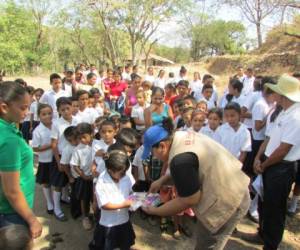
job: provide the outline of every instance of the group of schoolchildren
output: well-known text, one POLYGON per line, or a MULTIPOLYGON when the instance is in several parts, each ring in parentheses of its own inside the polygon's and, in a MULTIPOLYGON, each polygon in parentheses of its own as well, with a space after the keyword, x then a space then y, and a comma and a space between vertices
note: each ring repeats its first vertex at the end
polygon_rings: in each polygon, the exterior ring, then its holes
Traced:
MULTIPOLYGON (((177 79, 172 72, 165 78, 165 71, 160 71, 157 78, 154 77, 153 67, 149 67, 146 76, 140 77, 137 66, 132 70, 128 64, 124 69, 108 70, 106 78, 92 67, 87 71, 82 65, 74 72, 67 69, 64 80, 57 74, 51 74, 50 79, 51 89, 47 91, 26 86, 32 97, 30 112, 20 128, 24 137, 31 145, 38 156, 38 168, 35 181, 43 186, 47 212, 60 221, 68 220, 61 207, 61 203, 70 203, 70 211, 73 218, 82 217, 82 225, 85 230, 92 230, 94 220, 96 224, 93 240, 89 244, 89 249, 129 249, 134 243, 135 236, 128 212, 132 202, 128 197, 132 191, 147 191, 151 183, 165 173, 167 165, 152 157, 143 162, 142 134, 148 126, 143 113, 154 102, 153 98, 158 92, 162 95, 164 104, 172 110, 163 114, 163 119, 168 117, 172 118, 176 129, 203 133, 221 144, 243 163, 243 170, 251 177, 255 176, 252 166, 257 152, 281 109, 275 102, 272 90, 263 88, 265 83, 276 83, 272 77, 257 76, 251 67, 245 71, 240 67, 236 75, 230 79, 222 97, 219 99, 214 77, 206 73, 201 79, 199 72, 195 72, 193 81, 187 81, 187 70, 182 66, 177 79), (132 93, 136 99, 135 105, 125 112, 129 89, 133 88, 137 81, 145 80, 132 93), (118 84, 114 83, 115 76, 119 77, 118 84), (86 83, 91 77, 93 84, 86 83), (119 100, 124 98, 123 107, 119 100), (92 208, 93 216, 89 215, 92 208), (119 105, 114 105, 117 99, 119 105), (111 86, 115 88, 113 92, 111 86)), ((181 232, 190 237, 190 232, 181 221, 181 217, 175 216, 173 222, 175 227, 174 238, 180 238, 181 232)), ((173 187, 167 187, 160 191, 162 203, 177 195, 173 187)), ((252 219, 258 220, 256 199, 254 199, 249 212, 252 219)), ((295 195, 290 211, 295 213, 299 196, 295 195)), ((161 222, 161 229, 164 233, 167 229, 166 217, 161 222)), ((186 214, 195 216, 190 209, 186 214)), ((26 84, 19 79, 20 84, 26 84)))

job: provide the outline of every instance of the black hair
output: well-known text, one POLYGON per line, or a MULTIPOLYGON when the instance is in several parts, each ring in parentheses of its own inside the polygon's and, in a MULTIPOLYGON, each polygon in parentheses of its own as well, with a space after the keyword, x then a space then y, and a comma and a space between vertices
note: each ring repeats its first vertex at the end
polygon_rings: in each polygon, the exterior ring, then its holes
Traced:
POLYGON ((88 80, 94 77, 98 77, 97 76, 95 73, 91 72, 89 73, 88 73, 86 77, 87 79, 88 80))
POLYGON ((177 104, 177 105, 179 108, 184 106, 184 99, 182 98, 179 98, 175 99, 173 106, 175 104, 177 104))
POLYGON ((152 92, 152 96, 151 94, 152 98, 158 91, 163 97, 164 95, 165 94, 163 89, 159 87, 153 87, 152 92))
POLYGON ((223 117, 223 114, 222 109, 218 108, 213 108, 209 110, 207 117, 211 114, 216 114, 220 119, 221 121, 223 117))
POLYGON ((212 75, 208 74, 204 74, 204 76, 202 78, 202 82, 204 82, 208 79, 214 79, 212 75))
POLYGON ((208 89, 212 89, 213 91, 213 86, 209 84, 205 84, 204 86, 203 84, 202 92, 203 94, 205 90, 208 89))
POLYGON ((126 66, 125 64, 125 69, 127 69, 131 67, 131 64, 127 64, 126 66))
POLYGON ((162 122, 162 127, 167 131, 168 135, 166 138, 164 138, 152 146, 153 147, 157 148, 158 147, 159 147, 160 142, 169 140, 173 138, 174 128, 173 120, 169 117, 165 118, 162 122))
POLYGON ((50 76, 50 82, 51 84, 53 80, 56 79, 61 79, 61 76, 60 75, 56 73, 52 73, 50 76))
POLYGON ((197 105, 197 101, 196 100, 193 96, 189 95, 183 98, 184 102, 186 100, 190 100, 195 107, 197 105))
POLYGON ((28 94, 27 90, 21 85, 19 83, 10 81, 5 81, 0 84, 0 101, 7 103, 11 103, 12 102, 17 101, 22 97, 27 94, 28 94))
POLYGON ((96 94, 100 94, 100 92, 98 88, 91 88, 89 92, 90 95, 93 96, 96 94))
POLYGON ((169 78, 174 78, 175 74, 174 76, 174 72, 169 72, 169 78))
POLYGON ((28 94, 33 95, 35 88, 32 86, 26 86, 25 88, 28 93, 28 94))
POLYGON ((69 98, 71 101, 71 102, 78 101, 77 97, 73 95, 73 96, 69 98))
POLYGON ((239 104, 235 102, 230 102, 225 106, 224 111, 227 110, 233 110, 239 113, 240 115, 241 113, 241 108, 239 104))
POLYGON ((230 81, 230 83, 233 89, 236 89, 240 94, 242 91, 243 87, 243 83, 239 80, 235 78, 232 78, 230 81))
POLYGON ((275 109, 271 115, 270 118, 270 122, 274 122, 283 109, 282 106, 281 106, 277 104, 275 109))
POLYGON ((187 71, 187 69, 183 66, 181 66, 180 71, 181 74, 185 74, 187 71))
POLYGON ((59 110, 59 108, 63 105, 68 105, 72 106, 72 102, 70 98, 66 97, 61 97, 57 99, 56 104, 57 110, 59 110))
POLYGON ((168 83, 165 87, 166 90, 167 88, 172 90, 174 93, 176 90, 175 86, 171 83, 168 83))
POLYGON ((141 76, 137 74, 133 74, 131 78, 133 82, 134 81, 137 79, 142 79, 142 77, 141 76))
POLYGON ((15 82, 19 84, 24 87, 28 86, 27 85, 27 83, 24 79, 20 78, 16 78, 18 79, 15 79, 15 82))
MULTIPOLYGON (((120 75, 118 76, 122 77, 122 73, 118 70, 114 70, 113 72, 113 76, 120 75)), ((132 77, 132 79, 133 79, 133 78, 132 77)))
POLYGON ((107 169, 113 171, 111 172, 115 172, 124 171, 124 173, 129 169, 130 163, 129 159, 125 150, 119 149, 116 148, 120 146, 118 145, 114 145, 118 143, 116 143, 108 147, 107 156, 103 159, 105 159, 105 164, 107 169))
POLYGON ((76 97, 78 101, 80 97, 81 96, 85 94, 87 94, 89 97, 89 92, 85 90, 78 90, 76 93, 76 97))
POLYGON ((137 133, 134 129, 130 128, 124 128, 120 130, 116 137, 116 140, 125 146, 129 146, 131 148, 136 148, 136 146, 138 142, 137 137, 137 133))
POLYGON ((138 65, 133 65, 133 70, 136 69, 138 69, 138 65))
POLYGON ((189 82, 186 80, 181 80, 177 83, 176 87, 181 86, 185 86, 187 89, 189 86, 189 82))
POLYGON ((48 104, 40 103, 38 105, 37 112, 38 116, 40 116, 41 111, 46 108, 50 108, 52 111, 52 107, 48 104))
POLYGON ((42 88, 38 88, 34 90, 34 94, 37 94, 35 93, 39 92, 43 95, 44 94, 44 90, 42 88))
POLYGON ((63 132, 65 138, 67 139, 68 138, 76 137, 76 134, 77 130, 76 126, 70 126, 68 127, 64 130, 64 134, 63 132))
POLYGON ((294 72, 292 76, 296 78, 300 78, 300 71, 296 72, 294 72))
POLYGON ((32 239, 29 231, 27 227, 23 225, 14 224, 10 224, 10 225, 2 227, 0 230, 0 249, 13 250, 28 250, 32 249, 32 239))
POLYGON ((89 134, 91 134, 89 135, 93 134, 93 128, 91 124, 83 122, 84 123, 79 123, 76 128, 76 131, 78 135, 89 134))
POLYGON ((100 126, 99 130, 101 130, 103 126, 109 126, 113 127, 114 130, 118 129, 117 128, 116 124, 114 124, 116 123, 110 120, 104 119, 106 120, 103 120, 100 126))
POLYGON ((131 118, 125 115, 122 115, 120 118, 120 124, 125 124, 129 122, 131 123, 131 118))

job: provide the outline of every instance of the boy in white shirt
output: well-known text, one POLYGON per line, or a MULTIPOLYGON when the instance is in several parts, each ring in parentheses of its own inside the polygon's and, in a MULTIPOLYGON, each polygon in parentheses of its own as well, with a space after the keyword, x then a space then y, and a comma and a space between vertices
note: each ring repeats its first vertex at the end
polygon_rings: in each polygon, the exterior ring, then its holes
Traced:
POLYGON ((48 91, 45 92, 40 99, 40 103, 43 103, 48 104, 52 107, 53 111, 53 117, 54 119, 58 118, 58 113, 57 109, 56 102, 60 97, 70 97, 69 93, 62 89, 62 81, 61 76, 56 73, 54 73, 50 75, 50 84, 52 85, 52 89, 48 91))
POLYGON ((136 126, 136 130, 141 131, 146 128, 145 127, 144 110, 150 105, 148 104, 147 104, 145 99, 146 97, 144 91, 138 91, 136 94, 137 104, 132 107, 131 116, 133 119, 136 126))
POLYGON ((80 90, 76 92, 77 97, 79 106, 79 110, 76 116, 77 120, 80 122, 86 122, 90 124, 94 124, 99 115, 95 108, 89 108, 89 94, 87 91, 83 90, 80 90))
MULTIPOLYGON (((78 123, 75 117, 72 116, 72 104, 70 98, 62 97, 57 100, 57 109, 61 117, 55 120, 52 126, 51 135, 51 143, 54 156, 54 161, 55 165, 53 169, 51 184, 54 188, 53 193, 54 209, 54 213, 57 219, 63 221, 67 220, 65 216, 61 209, 60 204, 61 192, 62 188, 66 186, 68 182, 68 178, 63 168, 60 163, 60 160, 63 149, 69 144, 64 136, 64 132, 66 128, 70 126, 74 126, 78 123)), ((68 200, 67 191, 65 188, 62 196, 62 200, 68 200)))
POLYGON ((240 122, 240 118, 241 110, 240 106, 236 103, 232 102, 227 104, 224 110, 225 119, 227 122, 219 127, 216 132, 215 139, 221 144, 238 159, 243 163, 244 163, 248 152, 251 152, 251 136, 249 131, 245 125, 240 122))
POLYGON ((198 101, 205 101, 207 104, 207 109, 209 110, 216 107, 216 103, 214 101, 212 97, 213 93, 213 86, 211 85, 204 85, 202 89, 202 94, 203 98, 198 101))
POLYGON ((155 80, 154 71, 152 66, 151 66, 149 67, 148 67, 147 71, 147 75, 145 75, 144 80, 149 82, 153 85, 155 80))

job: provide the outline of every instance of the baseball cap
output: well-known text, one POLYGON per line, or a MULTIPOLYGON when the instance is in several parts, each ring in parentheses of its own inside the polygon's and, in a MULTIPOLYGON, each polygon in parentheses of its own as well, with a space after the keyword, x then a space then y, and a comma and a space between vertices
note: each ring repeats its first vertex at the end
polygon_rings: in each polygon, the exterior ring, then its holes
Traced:
POLYGON ((143 144, 144 148, 142 156, 142 160, 143 160, 147 159, 150 154, 151 151, 153 146, 154 145, 166 138, 167 138, 169 134, 167 130, 166 130, 160 125, 156 125, 152 126, 146 130, 143 136, 143 144))

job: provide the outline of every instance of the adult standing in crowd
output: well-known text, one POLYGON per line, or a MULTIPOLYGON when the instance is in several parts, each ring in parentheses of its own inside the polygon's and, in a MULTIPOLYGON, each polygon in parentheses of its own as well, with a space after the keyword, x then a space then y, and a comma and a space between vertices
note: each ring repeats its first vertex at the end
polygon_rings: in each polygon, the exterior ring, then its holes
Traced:
POLYGON ((156 124, 161 124, 164 119, 168 117, 174 118, 173 117, 172 111, 169 105, 165 103, 164 98, 165 98, 165 94, 163 89, 159 87, 154 87, 152 91, 151 101, 151 105, 147 108, 146 108, 144 112, 145 124, 146 128, 156 124))
POLYGON ((153 156, 169 164, 170 173, 162 177, 151 185, 150 192, 157 192, 163 184, 173 181, 179 196, 159 207, 148 207, 144 208, 146 213, 160 216, 167 216, 174 215, 192 206, 198 220, 197 231, 197 240, 196 249, 200 250, 209 249, 223 249, 231 234, 240 220, 246 213, 249 207, 250 200, 248 188, 249 179, 241 170, 241 163, 222 146, 206 136, 198 133, 185 131, 179 131, 173 134, 173 123, 167 119, 163 121, 163 125, 156 125, 149 128, 144 135, 144 149, 142 158, 146 159, 152 150, 153 156))
POLYGON ((1 133, 0 140, 0 228, 14 224, 18 224, 26 226, 31 234, 32 238, 36 238, 40 236, 42 232, 42 226, 34 214, 32 210, 34 200, 35 180, 33 170, 33 153, 31 148, 22 137, 21 132, 17 129, 15 125, 24 119, 27 114, 30 103, 30 97, 25 88, 15 82, 3 82, 0 86, 0 129, 1 133))
POLYGON ((262 174, 263 178, 263 200, 261 204, 261 209, 259 209, 260 221, 259 234, 249 235, 243 239, 258 243, 260 240, 264 245, 264 250, 272 250, 277 249, 282 239, 284 231, 287 208, 287 200, 294 180, 296 161, 300 159, 300 80, 285 74, 281 76, 276 85, 270 84, 264 85, 277 93, 276 102, 284 109, 277 118, 268 139, 262 144, 254 162, 254 169, 257 174, 262 174))

